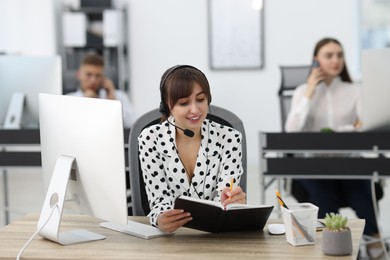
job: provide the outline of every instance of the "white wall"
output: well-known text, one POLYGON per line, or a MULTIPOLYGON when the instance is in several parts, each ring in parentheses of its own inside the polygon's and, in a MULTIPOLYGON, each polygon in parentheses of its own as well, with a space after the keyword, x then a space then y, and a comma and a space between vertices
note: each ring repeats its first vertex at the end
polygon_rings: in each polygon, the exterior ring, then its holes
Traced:
POLYGON ((33 55, 53 55, 57 53, 56 45, 55 32, 54 13, 53 0, 0 0, 0 52, 4 52, 10 54, 33 55))
POLYGON ((159 86, 159 80, 162 74, 168 67, 178 64, 191 64, 202 70, 207 76, 210 82, 213 98, 213 104, 224 107, 233 111, 242 119, 246 128, 248 147, 248 160, 249 174, 259 174, 258 131, 281 131, 277 93, 280 81, 279 65, 310 64, 312 52, 316 41, 325 36, 332 36, 338 38, 343 44, 346 50, 346 58, 348 63, 352 65, 358 61, 356 54, 359 48, 357 32, 357 1, 351 0, 269 0, 264 3, 265 13, 265 66, 263 70, 245 71, 211 71, 208 62, 207 0, 129 0, 129 32, 131 95, 136 108, 141 113, 157 107, 160 101, 159 86))

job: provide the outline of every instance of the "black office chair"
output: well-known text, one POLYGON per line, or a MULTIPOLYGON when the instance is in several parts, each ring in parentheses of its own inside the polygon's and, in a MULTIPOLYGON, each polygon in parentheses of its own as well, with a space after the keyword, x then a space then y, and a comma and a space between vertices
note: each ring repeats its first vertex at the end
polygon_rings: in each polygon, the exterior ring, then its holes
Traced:
MULTIPOLYGON (((146 216, 150 211, 150 209, 148 201, 139 160, 138 151, 138 137, 143 129, 149 126, 160 123, 161 114, 158 109, 154 109, 138 118, 138 119, 132 126, 129 136, 129 160, 130 174, 129 172, 132 213, 135 216, 146 216)), ((241 132, 242 136, 242 156, 243 174, 240 181, 240 185, 244 192, 246 190, 247 158, 246 138, 245 131, 242 121, 233 113, 223 108, 212 105, 210 105, 210 112, 207 116, 207 118, 213 121, 233 128, 241 132)))
POLYGON ((280 105, 281 121, 282 129, 284 133, 285 130, 285 124, 289 111, 291 107, 291 99, 294 91, 296 87, 304 83, 308 77, 311 67, 312 66, 301 65, 303 66, 280 66, 281 76, 281 84, 278 93, 280 105))
MULTIPOLYGON (((291 107, 291 101, 294 90, 300 85, 306 82, 306 81, 311 69, 311 65, 301 65, 299 66, 280 66, 281 74, 281 85, 279 89, 278 93, 280 104, 281 121, 282 127, 283 132, 285 132, 285 124, 289 112, 291 107)), ((307 202, 308 195, 304 188, 297 182, 293 180, 290 182, 285 180, 285 189, 299 202, 307 202)), ((378 201, 383 197, 383 190, 381 182, 376 182, 375 187, 376 197, 378 201)), ((291 154, 286 156, 292 156, 291 154)), ((347 205, 343 203, 347 208, 347 205)))

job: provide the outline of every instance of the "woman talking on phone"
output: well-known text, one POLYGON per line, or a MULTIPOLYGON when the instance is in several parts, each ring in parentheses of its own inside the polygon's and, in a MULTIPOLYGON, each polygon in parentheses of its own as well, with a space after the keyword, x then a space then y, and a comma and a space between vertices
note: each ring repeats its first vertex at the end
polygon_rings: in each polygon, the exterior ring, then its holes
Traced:
POLYGON ((146 190, 151 211, 148 216, 152 225, 156 226, 164 231, 172 232, 192 220, 190 213, 177 209, 173 209, 175 198, 182 195, 208 200, 218 201, 225 205, 232 203, 246 203, 246 195, 238 185, 243 172, 242 163, 241 133, 229 127, 218 124, 206 118, 211 100, 211 95, 208 80, 201 71, 191 65, 178 65, 169 69, 163 74, 160 84, 160 92, 161 96, 160 111, 162 115, 162 123, 148 127, 142 131, 139 137, 139 156, 146 190), (230 191, 231 179, 235 179, 234 188, 230 191))
MULTIPOLYGON (((349 75, 345 61, 343 48, 338 40, 331 38, 324 38, 316 44, 313 55, 313 66, 305 84, 298 86, 293 95, 291 109, 285 125, 287 132, 304 132, 353 131, 358 130, 361 125, 361 93, 359 85, 353 83, 349 75)), ((341 179, 335 180, 301 179, 295 181, 299 183, 308 194, 308 200, 319 207, 318 218, 324 218, 326 213, 337 212, 342 205, 342 200, 356 212, 357 216, 367 220, 363 234, 377 236, 378 230, 372 201, 370 181, 366 180, 353 180, 341 179)))

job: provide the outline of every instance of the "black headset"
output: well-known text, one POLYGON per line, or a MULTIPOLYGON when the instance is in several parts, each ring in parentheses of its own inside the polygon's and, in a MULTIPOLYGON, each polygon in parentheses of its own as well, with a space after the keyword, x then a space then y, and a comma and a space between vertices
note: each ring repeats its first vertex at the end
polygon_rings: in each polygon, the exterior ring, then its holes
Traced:
MULTIPOLYGON (((168 69, 162 76, 160 83, 160 90, 161 100, 159 108, 159 112, 161 113, 167 118, 169 117, 170 111, 168 104, 165 101, 165 92, 166 92, 164 88, 166 81, 171 74, 178 69, 183 68, 190 68, 194 69, 198 71, 207 79, 203 72, 196 68, 196 67, 189 65, 177 65, 168 69)), ((210 99, 209 103, 211 101, 210 99)))

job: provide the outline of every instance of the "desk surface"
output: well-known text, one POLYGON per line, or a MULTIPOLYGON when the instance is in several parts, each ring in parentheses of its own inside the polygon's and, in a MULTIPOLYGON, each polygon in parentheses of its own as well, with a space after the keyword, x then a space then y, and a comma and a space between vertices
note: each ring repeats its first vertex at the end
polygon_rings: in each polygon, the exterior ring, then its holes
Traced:
MULTIPOLYGON (((163 237, 147 240, 98 227, 99 220, 88 216, 72 215, 63 215, 62 230, 82 228, 108 236, 105 240, 66 246, 62 246, 37 236, 22 254, 22 259, 143 259, 197 259, 309 259, 335 259, 335 257, 330 257, 322 254, 321 247, 322 236, 321 232, 317 232, 316 245, 294 247, 287 243, 284 235, 269 235, 266 228, 262 232, 228 233, 212 234, 185 228, 178 229, 174 236, 163 237)), ((29 214, 22 219, 0 229, 0 259, 14 259, 24 244, 36 230, 38 214, 29 214)), ((349 225, 352 231, 353 255, 337 258, 346 259, 356 259, 365 221, 358 219, 349 221, 349 225)), ((134 220, 146 223, 146 217, 129 217, 134 220)), ((274 223, 280 222, 280 220, 268 220, 274 223)))

